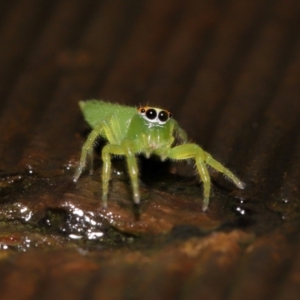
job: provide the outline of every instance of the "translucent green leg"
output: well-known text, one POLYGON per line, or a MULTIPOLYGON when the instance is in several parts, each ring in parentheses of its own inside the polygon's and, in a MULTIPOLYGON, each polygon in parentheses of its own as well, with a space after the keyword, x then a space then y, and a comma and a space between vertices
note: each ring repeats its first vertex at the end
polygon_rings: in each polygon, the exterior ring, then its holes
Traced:
MULTIPOLYGON (((90 157, 90 161, 94 160, 93 159, 93 146, 95 141, 99 134, 96 130, 93 130, 89 135, 87 139, 82 148, 81 156, 79 165, 76 170, 73 181, 76 182, 79 178, 86 165, 87 157, 90 157)), ((90 169, 90 174, 92 174, 92 169, 90 169)), ((91 162, 90 167, 93 167, 93 165, 91 162)))
POLYGON ((169 158, 177 160, 185 159, 189 159, 191 158, 195 159, 195 163, 200 177, 203 183, 204 193, 204 197, 202 209, 205 211, 207 210, 209 202, 211 184, 210 177, 207 168, 205 164, 204 156, 204 152, 198 145, 194 144, 183 144, 170 149, 168 156, 169 158))
POLYGON ((174 122, 174 130, 176 134, 176 135, 182 143, 186 143, 187 141, 187 135, 185 131, 179 126, 177 122, 174 122))
POLYGON ((102 174, 102 195, 103 205, 106 209, 107 205, 107 198, 109 186, 109 182, 111 175, 111 159, 110 155, 112 154, 119 155, 124 155, 124 152, 120 146, 118 145, 106 144, 102 150, 102 159, 103 163, 102 174))
POLYGON ((103 166, 102 173, 102 183, 103 191, 102 198, 104 207, 107 207, 107 202, 109 182, 111 174, 111 154, 116 155, 123 155, 126 157, 129 175, 130 176, 133 193, 133 199, 136 204, 139 204, 140 200, 140 195, 138 181, 138 168, 136 158, 134 152, 131 150, 129 145, 123 145, 123 147, 119 145, 108 144, 103 148, 102 153, 103 166))
POLYGON ((213 158, 210 154, 205 152, 206 158, 205 157, 205 162, 213 168, 221 173, 222 173, 232 180, 233 182, 238 188, 243 189, 245 188, 245 183, 244 183, 238 178, 228 169, 223 166, 223 165, 213 158))
POLYGON ((207 210, 209 203, 210 194, 211 184, 210 176, 209 174, 206 166, 205 163, 201 162, 200 160, 196 159, 196 166, 199 174, 203 183, 203 190, 204 198, 202 206, 202 210, 205 212, 207 210))
POLYGON ((140 196, 138 178, 138 170, 137 161, 134 152, 127 149, 126 148, 126 153, 125 153, 127 161, 128 170, 131 181, 132 188, 133 194, 133 199, 135 204, 139 204, 140 202, 140 196))
POLYGON ((82 148, 81 156, 79 165, 76 170, 73 181, 76 182, 79 178, 84 169, 85 169, 87 160, 89 157, 89 165, 90 169, 89 174, 92 175, 93 173, 93 147, 98 136, 100 136, 104 131, 106 136, 109 141, 113 141, 114 137, 112 130, 109 126, 107 122, 102 122, 96 126, 89 135, 87 139, 82 148))
POLYGON ((203 211, 206 211, 208 207, 210 194, 211 183, 209 174, 207 169, 206 164, 210 165, 213 168, 227 176, 230 180, 231 179, 238 188, 243 189, 245 188, 245 184, 238 178, 228 169, 223 166, 222 164, 217 161, 208 153, 202 150, 198 145, 194 144, 184 144, 173 148, 168 152, 168 157, 172 159, 188 159, 192 158, 195 159, 195 163, 200 177, 203 182, 204 190, 203 211))

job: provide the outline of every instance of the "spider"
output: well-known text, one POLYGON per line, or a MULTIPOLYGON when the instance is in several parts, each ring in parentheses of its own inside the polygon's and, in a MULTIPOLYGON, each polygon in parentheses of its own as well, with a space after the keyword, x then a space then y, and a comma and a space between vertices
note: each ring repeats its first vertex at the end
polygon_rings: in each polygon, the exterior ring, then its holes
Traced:
POLYGON ((211 183, 207 165, 218 171, 228 177, 239 189, 245 189, 245 184, 219 162, 197 144, 187 142, 187 136, 185 132, 172 117, 172 114, 168 111, 157 107, 141 106, 137 108, 95 100, 89 101, 80 101, 79 105, 86 121, 91 126, 92 130, 82 148, 80 161, 74 176, 74 182, 76 182, 85 168, 88 158, 90 163, 90 174, 92 174, 93 160, 93 148, 98 137, 105 139, 108 143, 103 147, 102 152, 103 167, 102 170, 102 198, 104 207, 107 208, 107 202, 109 186, 109 182, 111 174, 111 155, 124 156, 126 159, 133 192, 133 200, 135 204, 140 204, 140 195, 138 179, 139 172, 136 155, 143 154, 148 158, 152 155, 156 155, 160 157, 162 161, 167 159, 176 160, 188 160, 193 159, 199 175, 203 183, 203 194, 204 196, 202 208, 204 212, 208 209, 210 195, 211 183), (180 144, 174 144, 176 137, 180 144))

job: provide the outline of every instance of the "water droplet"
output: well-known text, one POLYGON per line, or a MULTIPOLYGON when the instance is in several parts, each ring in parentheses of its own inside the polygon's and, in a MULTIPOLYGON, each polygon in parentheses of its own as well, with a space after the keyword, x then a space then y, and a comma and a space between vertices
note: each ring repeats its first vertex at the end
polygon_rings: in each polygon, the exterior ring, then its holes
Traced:
POLYGON ((242 208, 241 207, 237 207, 236 210, 239 214, 244 215, 245 215, 246 211, 242 208))
POLYGON ((84 238, 80 235, 73 234, 69 234, 69 238, 77 240, 80 239, 84 238))

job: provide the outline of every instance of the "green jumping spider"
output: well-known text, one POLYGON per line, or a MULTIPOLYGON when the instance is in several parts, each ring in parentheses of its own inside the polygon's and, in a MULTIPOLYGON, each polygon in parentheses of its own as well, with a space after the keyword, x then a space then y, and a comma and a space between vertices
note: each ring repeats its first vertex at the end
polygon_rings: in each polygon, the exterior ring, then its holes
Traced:
POLYGON ((244 189, 245 184, 235 176, 232 172, 217 161, 208 153, 196 144, 187 142, 187 136, 185 132, 172 117, 171 113, 166 110, 159 108, 146 106, 137 108, 100 101, 95 100, 85 101, 81 101, 79 104, 86 121, 91 126, 92 130, 83 146, 79 165, 74 176, 74 182, 76 182, 80 176, 86 165, 87 160, 89 157, 92 174, 93 147, 98 136, 109 142, 103 147, 102 152, 103 167, 102 172, 102 198, 104 207, 107 207, 107 202, 109 182, 111 174, 111 155, 125 156, 132 185, 134 203, 139 204, 140 200, 140 195, 138 181, 138 168, 136 155, 143 154, 148 158, 153 154, 157 155, 163 160, 167 159, 178 160, 186 160, 193 159, 204 187, 204 198, 202 208, 204 212, 208 209, 211 185, 210 176, 207 169, 207 165, 227 176, 239 189, 244 189), (182 143, 178 145, 173 145, 176 136, 182 143))

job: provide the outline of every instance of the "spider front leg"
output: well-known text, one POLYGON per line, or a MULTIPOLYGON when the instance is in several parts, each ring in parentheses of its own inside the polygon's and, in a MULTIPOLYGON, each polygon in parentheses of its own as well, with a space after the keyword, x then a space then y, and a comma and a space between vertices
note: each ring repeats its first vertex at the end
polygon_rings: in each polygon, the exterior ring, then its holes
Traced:
POLYGON ((139 204, 140 202, 140 195, 138 179, 138 174, 139 172, 136 158, 135 153, 137 153, 138 152, 134 144, 125 140, 122 144, 122 147, 124 151, 124 154, 126 157, 128 169, 129 174, 131 182, 133 195, 133 199, 135 204, 139 204))
POLYGON ((103 147, 102 152, 102 159, 103 163, 102 172, 102 197, 103 205, 106 209, 107 207, 107 198, 109 187, 109 182, 111 175, 111 154, 116 155, 124 155, 124 152, 122 148, 118 145, 110 144, 108 144, 103 147))
POLYGON ((174 131, 176 135, 176 137, 180 140, 182 144, 185 144, 186 143, 188 138, 186 133, 178 124, 174 119, 174 131))
POLYGON ((170 159, 179 160, 194 159, 197 170, 201 179, 203 183, 204 194, 204 198, 202 208, 203 211, 206 211, 208 207, 210 194, 211 183, 209 174, 207 168, 205 164, 205 152, 198 145, 194 144, 183 144, 170 149, 168 156, 170 159))
POLYGON ((232 180, 235 185, 240 189, 244 189, 246 186, 247 185, 243 182, 237 177, 228 169, 225 167, 219 162, 212 157, 209 153, 205 152, 206 155, 205 162, 213 168, 219 172, 224 174, 226 176, 231 180, 232 180))
POLYGON ((102 151, 103 168, 102 173, 102 196, 103 204, 106 209, 107 205, 107 201, 109 185, 109 182, 111 174, 111 155, 121 155, 126 157, 129 175, 130 177, 133 193, 133 197, 134 203, 139 204, 140 200, 140 195, 138 181, 138 167, 134 151, 131 143, 124 142, 122 145, 118 145, 110 144, 105 145, 102 151))
POLYGON ((229 170, 217 161, 211 157, 211 155, 204 151, 202 148, 195 144, 183 144, 170 149, 168 156, 170 159, 179 160, 187 159, 191 159, 191 158, 195 160, 195 164, 200 177, 203 182, 203 186, 204 192, 203 190, 204 198, 202 208, 204 212, 208 209, 211 185, 210 176, 208 172, 206 164, 208 164, 215 169, 229 177, 240 189, 244 188, 244 184, 229 170))

